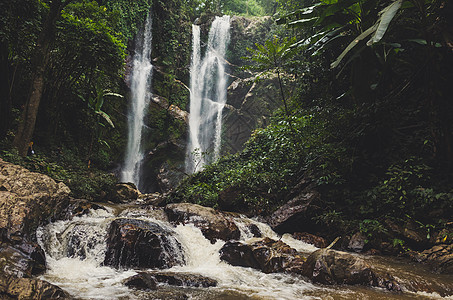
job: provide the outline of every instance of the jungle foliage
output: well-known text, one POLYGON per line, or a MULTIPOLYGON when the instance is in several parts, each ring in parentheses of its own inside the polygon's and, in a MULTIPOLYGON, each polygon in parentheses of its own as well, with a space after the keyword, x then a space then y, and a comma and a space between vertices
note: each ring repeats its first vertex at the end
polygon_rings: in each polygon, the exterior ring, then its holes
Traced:
POLYGON ((403 222, 410 220, 427 228, 442 228, 451 224, 453 197, 453 138, 452 116, 453 105, 451 101, 453 76, 453 5, 447 1, 428 0, 396 1, 283 1, 278 1, 279 11, 276 21, 287 28, 287 33, 278 40, 266 42, 251 50, 252 66, 256 66, 268 56, 271 43, 281 43, 273 48, 297 51, 282 65, 281 77, 295 81, 297 88, 290 93, 286 90, 288 114, 279 111, 269 127, 257 130, 243 152, 223 159, 201 172, 187 178, 174 194, 174 200, 185 200, 221 207, 226 194, 233 191, 237 196, 238 202, 229 208, 254 214, 267 213, 288 199, 289 192, 302 178, 315 184, 326 204, 325 213, 312 220, 338 231, 349 232, 361 231, 367 234, 385 235, 385 221, 403 222), (296 41, 292 42, 283 39, 289 32, 296 41))

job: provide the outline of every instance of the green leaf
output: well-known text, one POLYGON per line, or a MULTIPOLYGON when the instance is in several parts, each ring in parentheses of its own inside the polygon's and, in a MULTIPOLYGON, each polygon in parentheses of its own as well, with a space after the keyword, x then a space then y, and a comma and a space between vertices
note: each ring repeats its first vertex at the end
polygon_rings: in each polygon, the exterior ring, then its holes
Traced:
POLYGON ((401 0, 397 0, 385 8, 380 12, 380 17, 378 21, 378 26, 375 33, 366 44, 369 46, 380 41, 387 30, 390 23, 394 17, 401 6, 403 1, 401 0))
POLYGON ((339 56, 336 60, 336 61, 331 64, 331 68, 334 68, 338 66, 341 61, 352 48, 354 47, 362 40, 366 37, 374 32, 378 26, 378 24, 376 24, 369 28, 361 34, 349 44, 339 56))
POLYGON ((112 128, 116 128, 115 127, 109 115, 106 113, 102 111, 95 111, 95 113, 103 117, 108 123, 112 128))

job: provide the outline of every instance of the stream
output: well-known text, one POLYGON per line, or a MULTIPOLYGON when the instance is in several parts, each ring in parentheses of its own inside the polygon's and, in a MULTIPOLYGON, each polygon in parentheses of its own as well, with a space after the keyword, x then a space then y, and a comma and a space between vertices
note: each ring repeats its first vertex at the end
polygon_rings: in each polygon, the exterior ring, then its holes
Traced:
MULTIPOLYGON (((254 269, 234 266, 220 260, 219 251, 225 242, 218 240, 213 244, 203 236, 201 230, 190 224, 173 226, 165 220, 165 214, 159 209, 147 209, 130 206, 106 206, 106 209, 90 210, 88 214, 68 220, 51 223, 37 230, 38 242, 45 251, 48 270, 41 278, 61 287, 77 299, 182 299, 180 295, 186 295, 190 299, 345 299, 453 299, 453 276, 433 274, 424 269, 422 265, 415 265, 407 261, 394 258, 371 256, 365 258, 377 268, 388 271, 404 286, 418 287, 418 290, 427 290, 419 287, 428 286, 430 292, 412 292, 405 290, 401 293, 390 292, 377 288, 344 285, 330 286, 314 284, 300 276, 277 273, 266 274, 254 269), (176 233, 175 237, 181 245, 182 253, 170 253, 175 256, 183 255, 184 265, 175 266, 164 271, 198 274, 217 280, 219 284, 215 287, 203 288, 177 287, 159 284, 156 291, 142 291, 129 288, 122 282, 142 270, 126 269, 117 269, 103 265, 107 246, 106 242, 109 224, 117 218, 133 218, 153 222, 176 233)), ((280 239, 300 252, 307 254, 316 250, 316 247, 294 239, 289 235, 278 236, 270 227, 263 223, 243 217, 238 217, 234 220, 241 232, 240 240, 245 241, 253 239, 253 234, 248 230, 250 222, 258 227, 263 235, 273 239, 280 239)))

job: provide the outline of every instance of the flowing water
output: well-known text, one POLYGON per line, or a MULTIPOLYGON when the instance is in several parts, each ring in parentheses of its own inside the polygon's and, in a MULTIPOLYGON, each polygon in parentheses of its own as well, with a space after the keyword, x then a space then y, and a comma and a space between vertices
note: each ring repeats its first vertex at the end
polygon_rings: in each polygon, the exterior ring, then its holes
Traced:
POLYGON ((199 26, 193 25, 192 44, 191 81, 190 86, 191 91, 190 98, 189 133, 189 143, 187 148, 186 169, 187 173, 192 173, 201 170, 205 164, 213 161, 218 158, 220 152, 221 140, 222 118, 222 111, 226 102, 227 94, 227 76, 225 72, 225 55, 230 36, 230 16, 224 16, 222 17, 216 17, 211 26, 206 49, 203 58, 199 26))
POLYGON ((133 58, 133 62, 131 78, 131 102, 128 117, 128 139, 125 160, 122 170, 121 179, 124 182, 131 182, 140 188, 140 177, 141 165, 143 157, 141 146, 142 133, 144 125, 144 118, 148 105, 150 97, 149 89, 151 85, 152 71, 151 57, 152 43, 152 21, 150 12, 146 20, 145 26, 141 35, 137 38, 136 51, 133 58))
MULTIPOLYGON (((175 293, 183 293, 191 299, 264 299, 269 300, 292 299, 441 299, 442 291, 418 292, 391 293, 381 289, 352 286, 333 286, 315 285, 297 275, 279 274, 266 274, 250 268, 232 266, 220 260, 219 251, 224 244, 221 240, 213 244, 203 236, 200 230, 192 225, 179 225, 175 227, 168 223, 160 210, 148 210, 137 208, 122 209, 114 208, 91 210, 87 215, 74 218, 70 221, 59 221, 38 229, 37 233, 38 241, 46 253, 48 270, 41 278, 57 285, 64 289, 77 299, 176 299, 175 293), (171 254, 184 256, 185 264, 166 270, 202 275, 218 281, 218 287, 202 288, 174 287, 160 284, 157 291, 139 291, 127 288, 123 283, 125 279, 136 274, 139 270, 127 269, 116 269, 102 265, 106 251, 106 237, 109 225, 114 219, 123 217, 140 219, 154 222, 174 233, 181 246, 183 252, 171 254)), ((370 260, 380 268, 387 270, 402 282, 408 283, 419 277, 429 285, 436 285, 453 295, 452 276, 435 275, 404 263, 372 256, 370 260)), ((235 221, 241 231, 241 241, 250 241, 253 237, 246 224, 252 223, 258 226, 262 234, 274 239, 280 239, 300 252, 309 253, 318 248, 294 239, 289 235, 279 236, 265 224, 250 219, 238 217, 235 221)))

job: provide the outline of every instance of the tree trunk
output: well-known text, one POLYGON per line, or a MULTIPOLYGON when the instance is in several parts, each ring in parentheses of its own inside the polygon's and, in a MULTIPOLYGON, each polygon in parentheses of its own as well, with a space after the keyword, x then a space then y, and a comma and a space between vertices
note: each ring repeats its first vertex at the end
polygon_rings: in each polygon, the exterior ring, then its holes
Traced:
POLYGON ((53 0, 50 6, 50 10, 38 39, 34 55, 34 63, 35 67, 31 82, 29 98, 28 98, 21 116, 21 120, 13 142, 13 146, 18 149, 19 155, 24 156, 27 154, 28 145, 32 138, 34 132, 37 115, 45 83, 45 73, 49 60, 50 47, 54 38, 55 24, 60 15, 61 10, 63 7, 61 0, 53 0))

